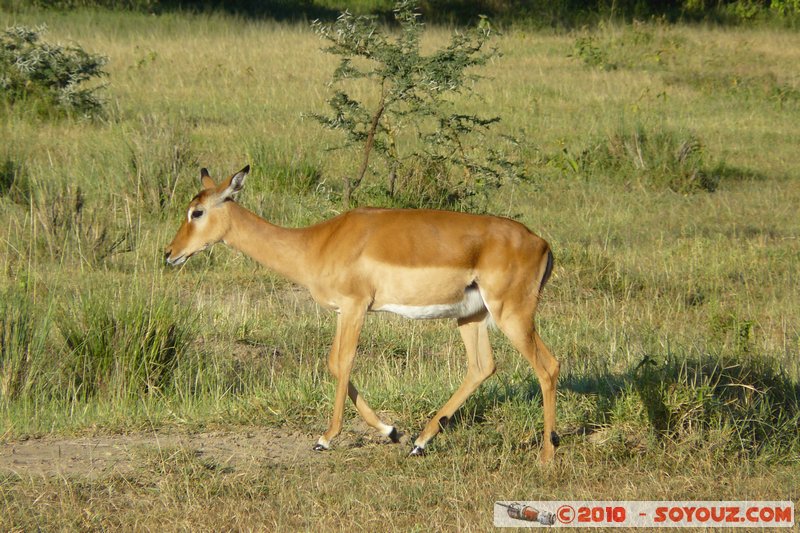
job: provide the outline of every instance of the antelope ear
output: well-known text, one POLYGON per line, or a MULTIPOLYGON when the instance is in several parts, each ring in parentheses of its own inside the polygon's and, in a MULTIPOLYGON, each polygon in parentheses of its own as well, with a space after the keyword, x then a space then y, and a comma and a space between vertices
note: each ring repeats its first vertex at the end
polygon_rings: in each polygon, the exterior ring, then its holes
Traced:
POLYGON ((231 198, 243 188, 246 177, 250 170, 250 166, 248 165, 232 176, 225 182, 223 182, 219 187, 220 191, 220 200, 224 201, 231 198))
POLYGON ((200 172, 200 176, 202 185, 204 190, 207 189, 211 189, 216 187, 216 184, 210 176, 208 171, 206 168, 202 168, 200 172))

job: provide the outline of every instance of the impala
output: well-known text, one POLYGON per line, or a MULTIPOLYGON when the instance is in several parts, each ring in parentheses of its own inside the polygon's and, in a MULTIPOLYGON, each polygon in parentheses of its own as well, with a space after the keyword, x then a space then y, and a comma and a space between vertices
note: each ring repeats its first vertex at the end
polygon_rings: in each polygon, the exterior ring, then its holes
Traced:
POLYGON ((337 328, 327 363, 336 381, 333 414, 326 432, 317 441, 313 449, 323 452, 341 431, 346 397, 350 397, 358 412, 369 425, 396 443, 400 438, 396 428, 383 422, 373 411, 350 380, 360 332, 367 312, 385 311, 416 319, 455 318, 466 349, 467 373, 461 385, 416 438, 410 455, 424 455, 426 445, 462 404, 496 370, 487 330, 492 320, 532 366, 542 388, 545 436, 540 458, 544 463, 552 458, 559 440, 555 430, 555 403, 559 365, 537 332, 533 319, 541 291, 551 273, 554 258, 547 243, 520 223, 504 218, 443 211, 358 208, 307 228, 288 229, 273 225, 234 201, 249 172, 249 165, 217 185, 205 169, 201 169, 202 190, 190 201, 186 217, 165 253, 167 264, 180 266, 194 254, 220 241, 308 289, 318 303, 337 312, 337 328))

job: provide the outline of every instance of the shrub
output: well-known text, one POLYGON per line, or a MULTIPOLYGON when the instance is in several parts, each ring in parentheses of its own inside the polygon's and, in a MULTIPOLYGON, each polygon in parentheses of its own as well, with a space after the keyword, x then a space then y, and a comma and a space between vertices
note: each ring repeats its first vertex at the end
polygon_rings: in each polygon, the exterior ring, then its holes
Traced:
POLYGON ((342 58, 330 84, 336 89, 329 101, 331 114, 310 114, 328 129, 342 132, 346 139, 345 146, 356 149, 358 166, 354 177, 344 177, 343 197, 345 208, 350 207, 352 194, 364 181, 377 156, 380 166, 374 173, 384 173, 386 177, 384 190, 393 204, 400 198, 414 198, 411 205, 456 206, 478 193, 500 185, 504 180, 522 176, 521 163, 508 155, 518 146, 512 138, 506 145, 488 140, 499 118, 478 116, 460 111, 453 102, 452 95, 463 93, 474 76, 467 73, 468 69, 483 65, 495 52, 486 50, 486 45, 493 33, 485 18, 474 29, 453 33, 449 45, 428 55, 421 54, 420 43, 423 26, 414 5, 408 1, 399 1, 395 7, 395 18, 400 27, 396 36, 386 34, 375 17, 357 16, 344 12, 333 25, 314 21, 314 30, 330 43, 326 51, 342 58), (368 88, 373 98, 357 101, 348 90, 353 84, 368 88))
POLYGON ((574 48, 573 53, 569 54, 569 57, 575 57, 580 58, 585 65, 598 68, 602 70, 615 70, 618 65, 610 60, 608 51, 597 43, 597 39, 592 36, 583 36, 577 38, 574 44, 574 48))
POLYGON ((105 57, 89 53, 77 46, 66 47, 41 41, 44 26, 33 29, 21 26, 7 28, 0 36, 0 96, 12 105, 22 102, 33 103, 45 114, 56 112, 88 116, 99 116, 103 114, 103 104, 97 93, 102 85, 86 86, 86 82, 108 75, 102 68, 108 62, 105 57))

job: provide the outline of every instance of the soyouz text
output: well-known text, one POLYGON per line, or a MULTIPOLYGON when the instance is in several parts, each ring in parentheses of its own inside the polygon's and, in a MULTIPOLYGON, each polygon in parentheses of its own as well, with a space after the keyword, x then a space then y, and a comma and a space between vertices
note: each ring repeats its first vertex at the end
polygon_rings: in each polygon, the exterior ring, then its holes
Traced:
POLYGON ((494 525, 500 527, 708 527, 793 527, 795 523, 793 502, 789 501, 577 501, 526 501, 522 502, 496 502, 494 510, 494 525))

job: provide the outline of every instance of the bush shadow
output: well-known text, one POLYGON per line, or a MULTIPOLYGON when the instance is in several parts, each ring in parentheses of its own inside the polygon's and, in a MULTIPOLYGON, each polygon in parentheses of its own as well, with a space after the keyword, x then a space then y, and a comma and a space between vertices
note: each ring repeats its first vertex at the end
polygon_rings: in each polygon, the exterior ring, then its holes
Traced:
MULTIPOLYGON (((571 427, 561 428, 560 436, 567 439, 587 437, 594 433, 616 428, 622 431, 631 428, 652 436, 654 441, 665 445, 690 441, 695 446, 717 439, 719 434, 725 435, 727 451, 747 456, 765 456, 780 461, 792 456, 800 450, 800 382, 794 379, 770 357, 751 354, 724 356, 706 355, 680 358, 672 355, 648 356, 620 373, 604 372, 593 375, 562 374, 558 389, 591 398, 592 407, 585 418, 571 427), (632 412, 640 413, 638 419, 632 412)), ((487 423, 492 411, 510 402, 541 402, 541 388, 532 374, 521 383, 506 383, 482 388, 442 427, 487 423)), ((538 431, 533 439, 539 439, 538 431)))

